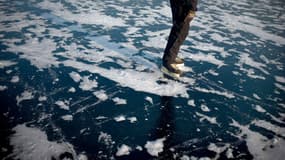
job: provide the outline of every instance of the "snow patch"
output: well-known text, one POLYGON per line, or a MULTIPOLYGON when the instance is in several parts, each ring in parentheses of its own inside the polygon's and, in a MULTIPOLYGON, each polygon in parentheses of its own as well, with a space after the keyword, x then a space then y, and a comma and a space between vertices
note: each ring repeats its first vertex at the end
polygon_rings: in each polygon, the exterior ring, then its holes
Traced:
POLYGON ((21 95, 16 97, 17 105, 19 105, 22 101, 29 100, 30 100, 34 98, 33 92, 29 91, 24 91, 21 95))
POLYGON ((81 76, 77 73, 76 72, 73 72, 69 73, 69 75, 73 80, 75 82, 79 82, 81 80, 81 76))
POLYGON ((258 95, 254 93, 253 96, 255 98, 259 100, 261 100, 261 99, 258 95))
POLYGON ((116 97, 112 99, 113 101, 113 103, 114 101, 116 105, 123 105, 127 104, 127 101, 124 99, 117 97, 116 97))
POLYGON ((285 83, 285 77, 277 76, 275 76, 275 80, 280 83, 285 83))
POLYGON ((126 120, 126 117, 123 115, 121 115, 116 117, 113 119, 117 122, 121 122, 126 120))
POLYGON ((132 150, 130 147, 124 144, 123 145, 122 144, 120 148, 119 146, 117 153, 116 151, 116 156, 120 156, 129 155, 131 150, 132 150))
POLYGON ((98 137, 98 142, 110 147, 115 143, 112 139, 112 136, 110 134, 106 133, 105 133, 101 131, 98 137))
POLYGON ((204 104, 201 105, 201 110, 205 112, 210 112, 210 109, 204 104))
POLYGON ((195 87, 196 90, 201 92, 215 94, 222 96, 224 96, 230 99, 234 98, 236 97, 232 94, 227 92, 222 92, 215 90, 202 88, 200 87, 195 87))
POLYGON ((60 107, 60 108, 65 110, 69 110, 69 101, 59 101, 61 100, 57 101, 56 100, 55 104, 60 107))
POLYGON ((0 60, 0 69, 4 69, 3 68, 12 66, 16 64, 16 62, 9 61, 5 60, 0 60))
POLYGON ((47 97, 45 96, 40 96, 38 99, 38 101, 42 102, 47 100, 47 97))
POLYGON ((195 106, 195 101, 193 100, 188 100, 187 104, 190 106, 195 107, 196 105, 195 106))
MULTIPOLYGON (((283 139, 279 138, 275 138, 272 140, 269 139, 257 132, 252 131, 249 129, 249 125, 244 126, 233 120, 232 126, 238 127, 241 131, 241 133, 237 135, 240 139, 243 139, 244 135, 247 135, 245 139, 250 153, 254 156, 254 159, 265 160, 272 159, 273 156, 274 158, 275 159, 283 159, 285 155, 284 148, 285 142, 283 139), (270 146, 275 146, 273 147, 270 146)), ((257 124, 261 123, 261 126, 266 125, 267 127, 267 124, 263 124, 263 122, 256 121, 255 124, 257 124)))
POLYGON ((0 91, 4 91, 8 89, 8 87, 6 86, 0 85, 0 91))
POLYGON ((210 117, 203 114, 201 114, 197 112, 195 113, 200 117, 202 117, 199 119, 201 123, 203 120, 206 120, 212 124, 218 124, 216 118, 217 117, 210 117))
POLYGON ((77 90, 73 87, 71 87, 68 91, 68 92, 73 93, 77 92, 75 91, 77 90))
POLYGON ((52 159, 54 158, 59 159, 60 155, 64 153, 70 153, 74 158, 76 157, 75 152, 72 145, 68 143, 61 142, 61 143, 49 141, 46 134, 38 128, 34 128, 28 127, 24 124, 20 125, 18 125, 12 129, 16 133, 12 135, 10 139, 10 143, 13 147, 13 152, 10 156, 16 159, 27 160, 36 160, 52 159))
POLYGON ((165 138, 161 138, 153 141, 147 141, 147 142, 144 147, 148 150, 147 151, 150 155, 158 157, 158 154, 162 152, 163 152, 163 148, 164 146, 163 142, 167 139, 165 138))
POLYGON ((102 101, 106 101, 108 99, 108 95, 106 94, 104 90, 98 90, 100 91, 93 92, 93 96, 94 94, 98 99, 102 101))
POLYGON ((144 99, 147 101, 151 104, 153 104, 153 99, 150 97, 148 96, 144 99))
POLYGON ((79 89, 80 87, 83 91, 87 91, 97 87, 98 85, 97 81, 95 80, 90 80, 88 76, 84 76, 82 79, 82 83, 81 81, 80 84, 79 89))
POLYGON ((129 123, 133 123, 137 122, 137 118, 135 117, 128 117, 127 119, 131 122, 129 123))
POLYGON ((65 115, 61 117, 63 120, 68 121, 72 121, 73 120, 73 116, 71 115, 65 115))
POLYGON ((255 110, 261 113, 265 113, 267 111, 259 105, 256 105, 255 108, 255 110))
POLYGON ((13 76, 10 82, 13 83, 18 83, 20 80, 19 76, 13 76))

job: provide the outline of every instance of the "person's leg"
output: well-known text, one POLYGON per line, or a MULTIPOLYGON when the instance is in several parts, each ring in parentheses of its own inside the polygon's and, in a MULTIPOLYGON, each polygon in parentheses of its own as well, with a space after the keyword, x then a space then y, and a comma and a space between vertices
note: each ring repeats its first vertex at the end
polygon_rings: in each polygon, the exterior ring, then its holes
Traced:
POLYGON ((176 73, 179 72, 174 69, 170 66, 169 65, 174 63, 180 48, 180 47, 186 38, 188 34, 189 30, 189 24, 190 22, 193 18, 193 14, 188 14, 189 12, 187 8, 186 8, 176 0, 170 0, 171 7, 172 11, 173 24, 164 53, 163 60, 163 66, 164 66, 169 70, 176 73))

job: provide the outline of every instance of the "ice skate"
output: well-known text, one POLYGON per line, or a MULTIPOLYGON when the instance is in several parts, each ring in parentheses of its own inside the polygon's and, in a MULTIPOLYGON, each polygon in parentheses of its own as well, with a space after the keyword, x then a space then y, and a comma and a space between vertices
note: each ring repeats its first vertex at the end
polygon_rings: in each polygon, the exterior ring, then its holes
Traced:
POLYGON ((167 76, 171 77, 175 79, 179 79, 177 78, 181 77, 182 73, 182 71, 178 68, 176 64, 171 64, 167 65, 163 65, 161 68, 162 73, 167 76))

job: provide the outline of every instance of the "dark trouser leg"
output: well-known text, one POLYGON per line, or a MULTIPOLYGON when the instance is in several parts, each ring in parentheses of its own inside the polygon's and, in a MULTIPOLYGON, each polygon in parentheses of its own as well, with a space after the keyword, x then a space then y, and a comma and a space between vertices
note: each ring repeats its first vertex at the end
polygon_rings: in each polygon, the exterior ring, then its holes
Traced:
POLYGON ((187 8, 183 7, 183 5, 178 3, 180 2, 176 0, 170 0, 172 11, 173 24, 168 40, 164 53, 163 60, 163 65, 166 66, 174 62, 175 58, 176 58, 179 51, 180 47, 185 40, 188 34, 189 30, 189 25, 191 21, 193 18, 193 16, 188 15, 189 11, 187 8))

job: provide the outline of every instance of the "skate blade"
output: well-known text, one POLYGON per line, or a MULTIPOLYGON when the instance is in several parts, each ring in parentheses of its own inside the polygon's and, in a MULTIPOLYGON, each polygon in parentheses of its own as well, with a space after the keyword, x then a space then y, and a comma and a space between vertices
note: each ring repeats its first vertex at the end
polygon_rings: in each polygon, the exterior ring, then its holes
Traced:
POLYGON ((165 77, 166 76, 167 76, 171 78, 178 79, 180 78, 180 74, 170 72, 164 67, 162 67, 161 70, 165 77))
POLYGON ((176 64, 177 67, 182 70, 182 69, 186 68, 185 67, 184 63, 180 63, 182 64, 176 64))

